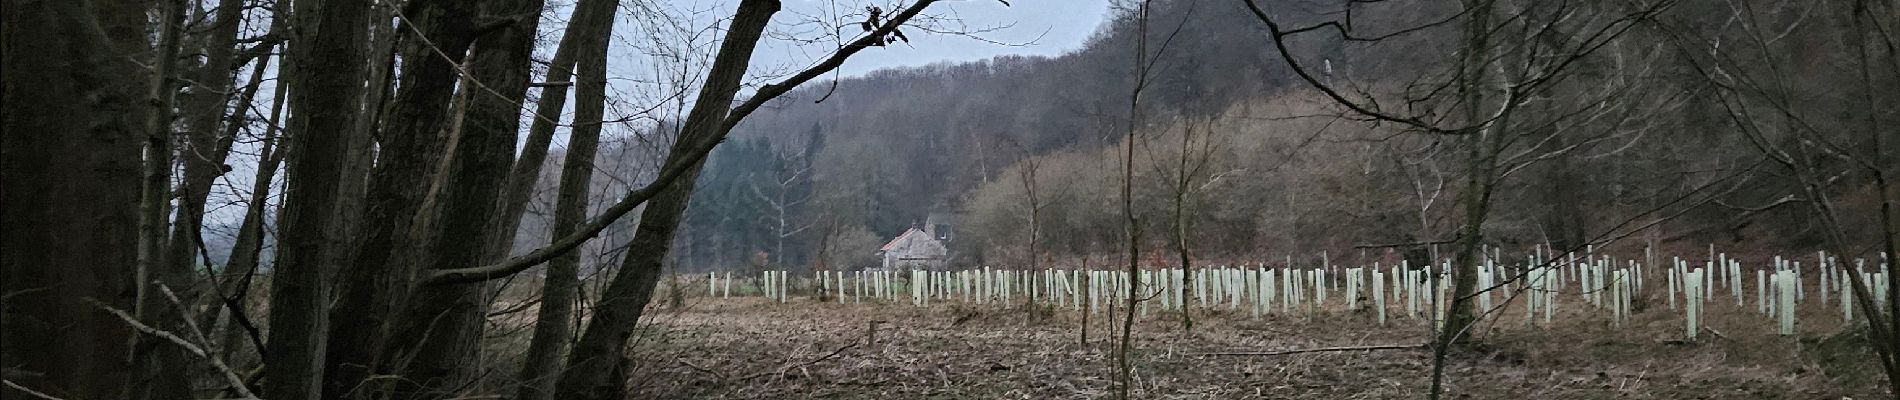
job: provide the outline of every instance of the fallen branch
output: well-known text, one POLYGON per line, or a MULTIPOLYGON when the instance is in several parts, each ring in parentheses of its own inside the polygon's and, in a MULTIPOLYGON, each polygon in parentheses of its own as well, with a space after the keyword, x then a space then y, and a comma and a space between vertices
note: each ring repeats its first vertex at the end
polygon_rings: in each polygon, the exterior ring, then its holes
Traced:
POLYGON ((687 360, 681 359, 678 362, 695 370, 715 376, 718 380, 723 381, 729 380, 724 374, 718 371, 696 365, 687 360))
POLYGON ((736 379, 743 381, 765 376, 778 375, 782 375, 795 368, 802 368, 834 357, 862 343, 863 342, 855 341, 847 345, 843 346, 824 356, 801 363, 788 365, 782 367, 772 372, 766 372, 749 375, 736 379))
POLYGON ((1712 334, 1716 337, 1722 339, 1729 339, 1725 335, 1711 327, 1704 327, 1703 329, 1708 332, 1712 334))
POLYGON ((1195 354, 1199 356, 1274 356, 1306 353, 1327 352, 1358 351, 1389 350, 1422 349, 1422 345, 1374 345, 1370 346, 1355 346, 1302 349, 1258 352, 1216 352, 1195 354))

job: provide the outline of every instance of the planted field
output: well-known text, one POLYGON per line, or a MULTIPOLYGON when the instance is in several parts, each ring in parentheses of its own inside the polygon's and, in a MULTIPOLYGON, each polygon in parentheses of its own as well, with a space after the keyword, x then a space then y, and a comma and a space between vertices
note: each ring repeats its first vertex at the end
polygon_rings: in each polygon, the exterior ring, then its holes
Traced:
MULTIPOLYGON (((1115 342, 1129 289, 1126 271, 980 268, 956 271, 767 272, 754 277, 719 274, 675 276, 682 305, 664 309, 636 336, 631 383, 652 396, 694 398, 1091 398, 1110 396, 1115 342)), ((1467 346, 1448 354, 1445 393, 1462 398, 1875 398, 1882 392, 1875 366, 1842 278, 1853 264, 1831 261, 1798 274, 1794 258, 1778 258, 1756 267, 1720 254, 1700 267, 1672 258, 1659 266, 1595 255, 1487 263, 1481 270, 1478 306, 1485 314, 1467 346)), ((1139 284, 1133 349, 1136 392, 1147 398, 1396 398, 1429 388, 1433 354, 1427 343, 1450 293, 1442 268, 1315 266, 1144 270, 1139 284), (1194 321, 1191 330, 1181 323, 1184 313, 1194 321)), ((1883 274, 1858 264, 1872 289, 1882 294, 1883 274)))

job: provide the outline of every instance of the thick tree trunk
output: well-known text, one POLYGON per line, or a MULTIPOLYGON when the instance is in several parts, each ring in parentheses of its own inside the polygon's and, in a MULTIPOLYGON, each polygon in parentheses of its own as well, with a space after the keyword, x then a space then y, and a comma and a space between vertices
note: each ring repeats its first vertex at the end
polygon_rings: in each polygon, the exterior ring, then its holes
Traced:
MULTIPOLYGON (((140 149, 145 137, 140 120, 143 75, 124 49, 144 49, 144 33, 147 28, 143 4, 128 2, 9 1, 0 6, 0 85, 0 142, 0 170, 6 184, 0 188, 0 226, 33 228, 0 230, 0 315, 0 363, 8 370, 7 379, 28 389, 69 398, 122 398, 132 365, 126 360, 130 328, 87 298, 120 309, 132 309, 135 299, 133 281, 138 244, 137 220, 140 195, 140 149)), ((0 398, 27 398, 28 394, 9 388, 0 388, 0 398)))
MULTIPOLYGON (((502 27, 478 39, 470 56, 468 77, 461 82, 463 101, 447 161, 425 204, 424 221, 417 224, 422 237, 414 238, 425 248, 416 268, 446 269, 481 263, 500 186, 491 183, 504 179, 511 162, 519 123, 518 113, 527 89, 535 29, 543 3, 537 0, 493 0, 481 2, 477 12, 486 18, 512 18, 502 27)), ((448 395, 473 377, 472 360, 479 348, 487 306, 480 284, 414 286, 415 297, 403 303, 402 317, 394 321, 390 336, 395 363, 384 364, 406 379, 395 386, 395 398, 434 398, 448 395)))
MULTIPOLYGON (((423 343, 423 338, 388 336, 390 324, 408 295, 409 279, 428 258, 423 246, 408 245, 420 241, 419 232, 430 232, 434 227, 425 226, 425 200, 439 174, 446 143, 448 107, 457 79, 455 65, 461 63, 473 39, 475 2, 447 1, 416 3, 400 11, 401 21, 396 33, 400 40, 401 67, 394 80, 400 84, 387 114, 378 120, 376 161, 369 179, 352 261, 342 267, 339 298, 331 317, 337 321, 330 336, 335 342, 325 369, 339 373, 328 380, 325 398, 379 392, 377 387, 362 386, 371 372, 390 373, 407 369, 404 365, 423 343)), ((443 378, 429 371, 397 382, 378 382, 389 385, 430 387, 443 378)), ((427 365, 429 360, 413 360, 427 365)))
MULTIPOLYGON (((575 50, 578 67, 574 125, 562 168, 551 237, 563 237, 574 234, 585 220, 595 157, 598 147, 605 100, 607 41, 600 40, 610 36, 614 13, 600 11, 613 9, 614 0, 588 0, 578 6, 574 17, 570 19, 569 35, 595 36, 588 40, 574 40, 589 47, 575 50)), ((560 361, 566 346, 572 338, 572 318, 578 283, 579 250, 567 252, 549 262, 542 291, 542 300, 531 340, 519 374, 520 387, 516 400, 551 400, 555 381, 560 375, 560 361)), ((517 221, 520 215, 501 215, 517 221)), ((502 232, 491 232, 496 236, 513 236, 502 232)))
MULTIPOLYGON (((620 397, 614 366, 622 362, 622 349, 650 299, 662 266, 704 159, 698 157, 678 180, 655 196, 646 206, 620 271, 602 295, 593 319, 576 344, 568 359, 566 371, 557 382, 556 398, 602 400, 620 397)), ((695 145, 726 130, 725 118, 747 69, 752 53, 771 18, 780 8, 777 0, 746 0, 741 2, 721 46, 705 84, 698 96, 684 128, 670 150, 664 165, 672 166, 689 157, 695 145)))
POLYGON ((338 186, 343 183, 351 133, 360 110, 369 2, 361 0, 305 1, 294 4, 297 34, 289 48, 289 76, 292 114, 290 145, 296 156, 287 160, 285 200, 270 293, 270 336, 266 352, 271 357, 264 370, 267 381, 263 396, 275 400, 318 399, 324 374, 328 302, 332 301, 326 276, 343 262, 347 239, 340 223, 343 211, 338 186))
MULTIPOLYGON (((352 393, 365 394, 362 385, 373 370, 374 358, 378 351, 389 298, 395 295, 382 286, 387 277, 371 273, 372 267, 348 263, 335 291, 340 294, 331 318, 337 326, 375 327, 360 329, 335 329, 328 333, 329 348, 326 358, 323 398, 338 399, 352 393)), ((367 202, 368 174, 374 163, 373 135, 386 112, 395 61, 396 30, 391 21, 393 15, 387 7, 377 7, 370 10, 368 87, 358 106, 364 114, 351 132, 341 191, 345 210, 362 210, 367 202)), ((357 238, 364 235, 361 225, 365 212, 348 213, 350 219, 340 222, 352 238, 340 252, 349 260, 354 260, 364 242, 357 238)), ((294 154, 295 149, 285 148, 287 154, 294 154)))

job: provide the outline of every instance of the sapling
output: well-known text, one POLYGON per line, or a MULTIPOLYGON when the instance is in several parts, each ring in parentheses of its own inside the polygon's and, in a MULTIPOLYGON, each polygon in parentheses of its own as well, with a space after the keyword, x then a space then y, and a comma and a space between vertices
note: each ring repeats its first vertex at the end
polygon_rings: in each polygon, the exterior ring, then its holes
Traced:
POLYGON ((1385 293, 1382 289, 1385 280, 1384 276, 1376 265, 1371 272, 1371 292, 1379 324, 1383 327, 1386 323, 1385 293))
POLYGON ((1327 277, 1324 269, 1315 271, 1318 284, 1315 285, 1316 295, 1315 307, 1322 309, 1324 308, 1326 297, 1327 282, 1330 282, 1327 277))
POLYGON ((1833 259, 1825 256, 1825 252, 1819 252, 1817 255, 1817 262, 1820 266, 1820 273, 1819 284, 1817 288, 1821 298, 1820 303, 1823 307, 1829 302, 1829 285, 1832 272, 1833 259))
POLYGON ((1687 330, 1686 334, 1689 340, 1695 340, 1698 336, 1701 307, 1701 299, 1705 293, 1701 288, 1705 282, 1703 277, 1704 269, 1697 268, 1685 274, 1685 306, 1686 316, 1685 321, 1687 330))
MULTIPOLYGON (((1478 288, 1488 288, 1492 286, 1492 272, 1494 269, 1491 259, 1487 258, 1478 271, 1478 288)), ((1485 290, 1479 294, 1479 309, 1488 311, 1491 307, 1491 294, 1489 290, 1485 290)), ((1351 303, 1348 308, 1355 308, 1350 306, 1357 303, 1351 303)))
POLYGON ((1790 271, 1792 275, 1791 279, 1797 282, 1793 285, 1795 293, 1796 299, 1798 301, 1805 300, 1805 291, 1802 285, 1798 284, 1800 280, 1801 270, 1799 261, 1792 261, 1792 270, 1790 271))
POLYGON ((1359 290, 1359 286, 1357 281, 1359 269, 1355 268, 1346 268, 1345 285, 1345 290, 1347 297, 1348 310, 1356 311, 1358 308, 1357 295, 1359 290))
POLYGON ((1766 271, 1758 269, 1756 272, 1758 293, 1757 298, 1758 309, 1764 316, 1772 314, 1769 312, 1770 308, 1768 302, 1768 289, 1766 275, 1766 271))
MULTIPOLYGON (((1559 291, 1550 288, 1561 288, 1562 284, 1561 280, 1555 283, 1547 283, 1547 286, 1539 294, 1544 297, 1542 304, 1544 307, 1544 322, 1547 327, 1552 323, 1553 317, 1556 311, 1557 303, 1556 298, 1559 291)), ((1561 276, 1561 272, 1557 275, 1561 276)))
POLYGON ((1784 270, 1776 272, 1774 279, 1776 286, 1776 296, 1775 314, 1777 322, 1777 332, 1781 335, 1786 336, 1795 334, 1794 306, 1798 298, 1798 293, 1794 287, 1798 285, 1797 275, 1793 271, 1784 270))
POLYGON ((1853 324, 1852 314, 1854 301, 1850 283, 1841 285, 1841 293, 1840 300, 1842 308, 1843 318, 1844 324, 1853 324))
POLYGON ((1674 312, 1677 309, 1676 304, 1676 293, 1678 293, 1678 270, 1674 266, 1666 270, 1667 286, 1667 301, 1669 309, 1674 312))
POLYGON ((1548 272, 1548 267, 1536 267, 1527 273, 1529 278, 1525 290, 1529 295, 1525 296, 1526 300, 1525 317, 1525 326, 1530 327, 1534 326, 1536 313, 1542 300, 1542 287, 1545 283, 1546 276, 1548 272))

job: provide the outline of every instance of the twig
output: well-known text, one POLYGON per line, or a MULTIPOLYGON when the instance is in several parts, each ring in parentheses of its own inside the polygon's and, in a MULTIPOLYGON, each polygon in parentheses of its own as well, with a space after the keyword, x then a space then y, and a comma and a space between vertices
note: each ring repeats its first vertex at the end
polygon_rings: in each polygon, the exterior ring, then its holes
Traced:
MULTIPOLYGON (((173 333, 146 325, 124 311, 110 306, 91 298, 85 300, 118 317, 124 322, 138 331, 163 339, 177 345, 196 356, 206 360, 223 375, 240 397, 246 399, 258 399, 245 384, 243 379, 218 357, 206 351, 204 347, 196 345, 173 333)), ((197 337, 202 340, 206 337, 197 327, 191 316, 184 313, 183 306, 174 293, 166 285, 160 284, 159 288, 174 305, 180 308, 186 326, 197 337)))
POLYGON ((743 381, 770 375, 782 375, 794 368, 802 368, 829 359, 857 346, 862 342, 855 341, 847 345, 843 346, 824 356, 820 357, 801 363, 784 366, 772 372, 763 372, 745 376, 737 379, 743 381))
POLYGON ((1371 346, 1359 346, 1331 347, 1261 352, 1225 352, 1199 353, 1198 356, 1272 356, 1321 352, 1358 351, 1387 350, 1421 349, 1421 345, 1373 345, 1371 346))
POLYGON ((64 400, 64 399, 29 389, 10 380, 0 380, 5 386, 25 393, 42 399, 51 400, 64 400))
POLYGON ((686 366, 695 370, 713 375, 723 382, 728 378, 722 373, 718 371, 702 367, 681 358, 678 362, 686 366))
POLYGON ((1729 339, 1725 335, 1711 327, 1703 327, 1703 329, 1709 332, 1718 338, 1725 339, 1729 339))

